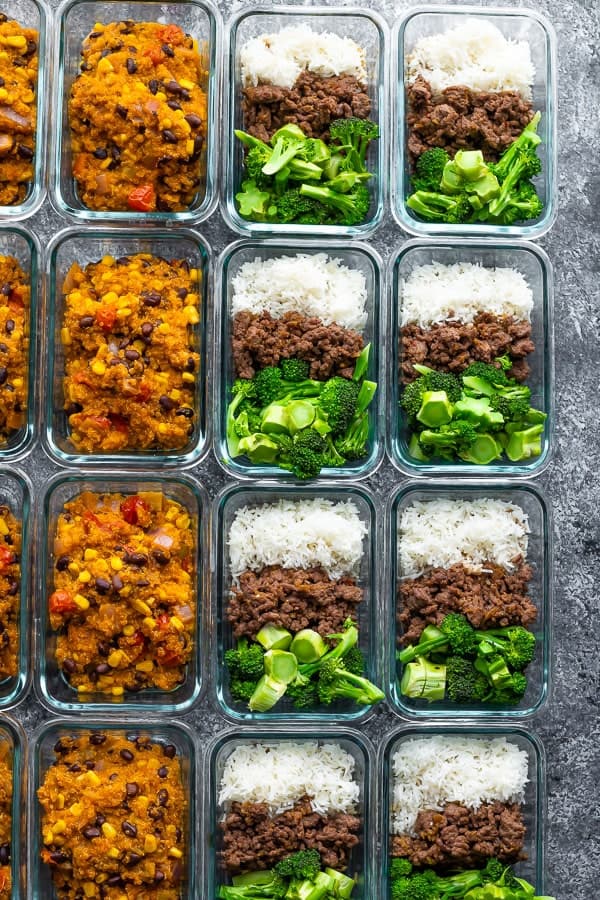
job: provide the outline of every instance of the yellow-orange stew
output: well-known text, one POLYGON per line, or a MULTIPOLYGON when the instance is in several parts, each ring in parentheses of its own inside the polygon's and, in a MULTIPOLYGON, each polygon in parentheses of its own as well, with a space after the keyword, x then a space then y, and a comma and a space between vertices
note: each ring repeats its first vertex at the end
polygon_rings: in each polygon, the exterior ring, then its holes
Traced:
POLYGON ((8 900, 11 896, 11 888, 12 884, 10 863, 12 850, 11 840, 12 832, 13 767, 12 751, 7 741, 0 739, 0 900, 8 900))
POLYGON ((30 287, 29 278, 14 257, 0 255, 0 447, 5 444, 25 426, 27 414, 27 403, 29 347, 29 327, 30 287))
POLYGON ((0 12, 0 206, 9 206, 21 204, 25 199, 34 174, 35 140, 37 112, 38 51, 38 31, 24 27, 0 12))

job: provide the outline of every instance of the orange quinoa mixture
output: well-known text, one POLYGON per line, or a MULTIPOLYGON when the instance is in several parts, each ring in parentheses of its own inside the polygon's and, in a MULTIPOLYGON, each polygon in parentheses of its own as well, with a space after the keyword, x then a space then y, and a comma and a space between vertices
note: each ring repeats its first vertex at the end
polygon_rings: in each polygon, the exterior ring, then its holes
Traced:
POLYGON ((174 450, 183 448, 189 443, 196 421, 195 389, 200 356, 192 348, 198 341, 193 327, 199 323, 199 270, 190 268, 185 260, 166 260, 145 253, 117 259, 108 256, 83 268, 74 263, 64 281, 65 309, 61 335, 65 358, 64 395, 72 442, 77 451, 88 453, 111 453, 124 450, 174 450))
POLYGON ((7 740, 0 740, 0 900, 8 900, 11 896, 11 884, 12 884, 10 863, 11 855, 13 776, 13 769, 12 752, 7 740))
POLYGON ((58 518, 54 538, 54 589, 48 600, 50 625, 57 632, 56 657, 59 667, 84 701, 86 694, 101 693, 119 697, 126 691, 138 691, 149 688, 170 691, 185 679, 185 667, 192 655, 195 635, 196 604, 194 571, 195 527, 186 509, 160 492, 147 492, 131 495, 84 492, 67 503, 58 518))
POLYGON ((175 24, 164 25, 148 22, 121 21, 104 25, 98 22, 83 43, 81 71, 73 85, 69 103, 69 117, 72 136, 73 170, 82 202, 90 209, 145 212, 187 210, 192 203, 201 183, 201 157, 206 134, 207 96, 201 86, 207 78, 195 40, 175 24))
POLYGON ((28 366, 29 344, 28 326, 30 297, 30 289, 29 280, 14 257, 0 255, 0 447, 25 426, 27 409, 28 366))
POLYGON ((43 810, 41 826, 43 843, 42 860, 50 866, 58 900, 80 900, 85 897, 115 900, 181 900, 186 848, 183 839, 184 817, 187 801, 184 791, 180 763, 175 745, 153 742, 146 737, 130 738, 121 733, 92 730, 73 737, 61 737, 54 746, 56 759, 46 772, 37 796, 43 810))
POLYGON ((0 12, 0 206, 18 205, 24 201, 34 176, 34 160, 36 121, 37 117, 36 94, 38 75, 38 31, 24 27, 0 12))
POLYGON ((22 531, 21 524, 12 513, 8 506, 0 504, 0 680, 18 675, 18 627, 17 623, 20 603, 21 555, 22 543, 22 531))

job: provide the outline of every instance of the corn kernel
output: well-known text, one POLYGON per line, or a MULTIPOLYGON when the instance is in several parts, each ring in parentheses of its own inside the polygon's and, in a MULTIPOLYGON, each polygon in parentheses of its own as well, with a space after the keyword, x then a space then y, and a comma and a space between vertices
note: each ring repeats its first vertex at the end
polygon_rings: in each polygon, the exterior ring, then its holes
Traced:
POLYGON ((170 332, 170 327, 168 323, 164 322, 158 326, 156 330, 160 333, 165 334, 170 332))
POLYGON ((100 33, 100 34, 104 33, 105 29, 105 27, 102 23, 98 22, 96 22, 93 28, 93 32, 100 33))
POLYGON ((156 626, 156 621, 154 618, 150 617, 144 617, 143 622, 144 626, 151 630, 155 628, 156 626))
POLYGON ((155 836, 151 834, 146 834, 144 842, 144 853, 151 853, 155 852, 158 846, 158 842, 155 836))
POLYGON ((131 636, 135 633, 135 629, 133 626, 129 625, 123 628, 123 634, 126 636, 131 636))
POLYGON ((0 101, 4 101, 8 99, 8 91, 4 88, 0 88, 0 101))
POLYGON ((80 684, 82 685, 78 685, 77 689, 78 693, 83 694, 91 693, 93 692, 93 688, 91 685, 87 684, 80 684))
POLYGON ((198 309, 195 306, 189 305, 184 307, 184 314, 188 322, 193 325, 198 324, 200 320, 198 309))
POLYGON ((91 366, 92 371, 97 375, 102 376, 106 371, 106 365, 100 360, 94 360, 91 366))
POLYGON ((101 780, 98 776, 94 771, 87 771, 85 774, 85 779, 89 785, 93 787, 97 787, 101 784, 101 780))
POLYGON ((0 533, 4 536, 8 534, 9 530, 5 520, 4 519, 0 517, 0 533))
POLYGON ((95 560, 98 555, 98 553, 95 549, 89 548, 84 551, 84 559, 87 561, 95 560))
POLYGON ((181 632, 185 630, 185 626, 180 618, 176 616, 172 616, 170 620, 171 625, 177 630, 181 632))
POLYGON ((72 575, 77 576, 79 573, 80 569, 79 565, 75 562, 71 562, 68 566, 68 570, 72 575))
POLYGON ((114 668, 118 667, 122 660, 124 655, 121 650, 113 650, 107 658, 107 662, 110 667, 114 668))
POLYGON ((168 852, 169 856, 170 856, 177 859, 181 859, 183 855, 181 850, 180 850, 176 847, 171 847, 168 852))
POLYGON ((113 686, 111 690, 112 695, 116 697, 121 696, 124 694, 124 690, 123 686, 113 686))
POLYGON ((91 574, 88 570, 84 570, 79 573, 78 580, 83 583, 87 583, 90 582, 91 578, 91 574))
POLYGON ((82 804, 78 802, 75 803, 70 806, 69 811, 73 816, 80 816, 82 813, 84 808, 82 804))
POLYGON ((84 896, 87 898, 92 898, 96 897, 96 886, 94 882, 83 882, 83 888, 84 896))
POLYGON ((103 256, 101 262, 104 266, 110 267, 115 265, 116 260, 114 259, 116 258, 111 255, 106 254, 108 255, 103 256))
POLYGON ((189 276, 192 283, 198 282, 199 280, 199 270, 196 268, 192 268, 189 273, 189 276))
POLYGON ((182 375, 182 380, 187 383, 194 383, 195 381, 195 377, 194 373, 187 372, 183 372, 182 375))
POLYGON ((137 611, 146 616, 150 616, 152 611, 148 604, 136 597, 132 602, 132 607, 137 611))
POLYGON ((7 46, 13 47, 19 49, 24 49, 27 45, 27 39, 22 35, 11 35, 3 38, 3 43, 7 46))
POLYGON ((179 401, 181 398, 181 391, 177 389, 173 389, 170 393, 169 395, 170 399, 174 400, 175 401, 179 401))
POLYGON ((46 829, 48 830, 44 831, 43 838, 44 844, 52 844, 53 842, 53 836, 54 838, 53 831, 50 829, 46 829))
POLYGON ((175 523, 178 529, 183 530, 187 529, 190 524, 190 519, 188 515, 183 514, 176 519, 175 523))
POLYGON ((163 435, 167 433, 169 429, 166 423, 160 423, 158 427, 158 430, 159 434, 163 434, 163 435))
POLYGON ((109 839, 113 839, 116 837, 117 833, 116 829, 108 822, 104 822, 101 827, 103 833, 105 837, 109 839))
POLYGON ((119 849, 115 847, 111 847, 108 851, 108 856, 113 859, 115 859, 119 858, 120 854, 120 853, 119 849))
POLYGON ((12 380, 13 387, 17 388, 21 388, 23 385, 23 380, 21 377, 17 377, 12 380))
POLYGON ((148 673, 152 672, 154 665, 152 660, 146 660, 142 662, 135 665, 137 671, 148 673))
POLYGON ((103 57, 98 61, 97 68, 97 72, 100 74, 106 74, 114 72, 114 68, 110 62, 107 57, 103 57))
POLYGON ((57 809, 63 810, 65 806, 65 798, 63 793, 59 793, 57 794, 57 798, 56 805, 57 809))
POLYGON ((63 345, 71 345, 71 337, 70 330, 64 326, 61 330, 61 341, 63 345))
POLYGON ((61 834, 65 832, 67 827, 66 821, 62 819, 59 819, 53 824, 52 829, 55 834, 61 834))
POLYGON ((119 557, 113 556, 110 561, 111 568, 115 571, 120 571, 123 567, 123 562, 119 557))
POLYGON ((187 155, 191 157, 194 153, 195 141, 191 139, 190 140, 186 140, 186 151, 187 155))
POLYGON ((155 96, 159 101, 163 101, 163 102, 167 100, 167 97, 165 93, 161 91, 158 91, 155 96))
POLYGON ((74 601, 78 608, 84 611, 88 609, 90 605, 88 600, 80 594, 76 594, 74 597, 74 601))
POLYGON ((132 309, 129 307, 123 307, 119 309, 118 309, 116 314, 118 319, 119 317, 120 319, 129 317, 132 313, 132 309))

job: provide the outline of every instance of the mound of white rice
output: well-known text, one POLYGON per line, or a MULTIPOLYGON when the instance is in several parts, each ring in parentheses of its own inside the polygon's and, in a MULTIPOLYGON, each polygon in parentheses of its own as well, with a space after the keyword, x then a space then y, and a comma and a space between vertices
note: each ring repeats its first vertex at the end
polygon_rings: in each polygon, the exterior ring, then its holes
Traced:
POLYGON ((511 316, 517 319, 529 321, 533 307, 533 293, 523 274, 514 268, 490 268, 467 262, 461 262, 449 265, 434 262, 415 268, 400 285, 399 300, 402 327, 412 322, 425 329, 436 323, 451 321, 471 323, 479 312, 485 312, 500 316, 511 316))
POLYGON ((232 280, 233 292, 231 303, 232 316, 242 311, 258 314, 266 311, 274 318, 280 318, 284 313, 295 312, 307 317, 319 317, 327 326, 333 323, 362 332, 367 320, 365 305, 367 300, 366 279, 360 270, 348 268, 339 258, 330 258, 324 253, 309 255, 301 253, 293 256, 285 256, 264 260, 259 259, 243 264, 232 280))
POLYGON ((427 809, 441 810, 446 803, 455 802, 474 809, 487 802, 522 802, 528 778, 528 753, 503 737, 484 739, 451 735, 414 738, 404 741, 393 757, 392 832, 396 834, 412 833, 418 812, 427 809))
POLYGON ((232 802, 268 803, 271 814, 277 814, 289 809, 305 795, 310 796, 314 810, 323 815, 335 812, 353 812, 359 800, 361 790, 354 779, 355 759, 339 745, 331 743, 320 745, 316 742, 304 742, 294 743, 282 742, 278 743, 242 744, 236 748, 226 761, 220 786, 218 801, 226 810, 232 802))
POLYGON ((331 578, 336 579, 346 574, 358 575, 363 554, 363 539, 366 534, 366 524, 361 520, 358 509, 351 501, 335 503, 322 497, 300 501, 282 499, 274 503, 239 508, 236 513, 229 531, 228 544, 232 577, 236 578, 247 569, 258 571, 267 566, 278 565, 287 568, 308 568, 322 566, 331 578))
POLYGON ((472 500, 440 498, 426 501, 415 501, 402 512, 399 523, 398 544, 398 560, 401 576, 414 578, 431 567, 449 567, 461 562, 476 572, 487 561, 512 569, 516 557, 526 557, 529 530, 528 516, 518 505, 498 499, 485 498, 472 500))
POLYGON ((242 81, 244 85, 272 84, 291 89, 303 69, 324 77, 350 75, 365 83, 367 79, 364 50, 352 39, 329 32, 316 32, 306 25, 285 27, 277 33, 259 35, 247 41, 240 50, 240 58, 242 81))
POLYGON ((464 85, 473 90, 497 92, 508 90, 518 91, 524 98, 530 98, 535 72, 529 44, 525 41, 517 41, 505 38, 499 28, 483 17, 468 18, 461 24, 444 32, 425 36, 419 39, 407 57, 407 76, 410 83, 421 74, 431 85, 435 94, 451 86, 464 85))

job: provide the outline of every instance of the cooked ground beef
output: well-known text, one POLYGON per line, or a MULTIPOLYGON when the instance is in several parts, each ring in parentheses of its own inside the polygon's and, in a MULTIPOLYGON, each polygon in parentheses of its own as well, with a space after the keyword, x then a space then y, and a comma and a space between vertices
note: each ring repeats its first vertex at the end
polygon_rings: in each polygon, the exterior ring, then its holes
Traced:
POLYGON ((368 118, 371 110, 371 103, 365 86, 354 77, 349 75, 323 77, 303 70, 291 89, 270 84, 246 87, 243 91, 242 107, 244 128, 257 138, 268 141, 275 132, 286 123, 296 123, 307 136, 327 140, 329 125, 334 119, 351 117, 368 118))
POLYGON ((426 150, 432 147, 442 147, 452 156, 460 149, 481 149, 486 161, 495 162, 504 151, 518 136, 533 116, 532 104, 515 91, 504 91, 496 92, 474 91, 463 85, 451 86, 434 97, 430 84, 421 75, 407 87, 408 121, 408 151, 412 164, 426 150))
POLYGON ((334 323, 326 326, 318 317, 307 317, 295 312, 287 312, 280 318, 274 318, 266 311, 260 314, 244 311, 236 314, 233 319, 232 351, 236 377, 252 378, 256 371, 270 365, 277 365, 282 358, 299 358, 311 363, 310 378, 325 380, 334 375, 351 377, 355 362, 364 346, 363 337, 357 332, 334 323))
POLYGON ((305 628, 315 629, 323 636, 340 632, 346 619, 356 616, 356 607, 363 599, 363 591, 352 578, 345 576, 333 582, 322 568, 304 569, 286 569, 279 566, 269 566, 256 573, 247 569, 239 578, 239 587, 233 588, 227 611, 227 618, 232 626, 235 638, 248 637, 253 638, 266 623, 274 624, 295 633, 305 628))
POLYGON ((426 624, 438 625, 449 612, 462 612, 476 629, 486 629, 516 625, 528 626, 537 618, 537 609, 528 595, 528 584, 532 576, 532 567, 521 561, 511 573, 501 566, 486 561, 483 571, 479 573, 469 572, 462 563, 446 568, 436 568, 417 578, 400 581, 398 588, 397 622, 402 632, 400 641, 407 644, 416 642, 426 624))
POLYGON ((294 804, 293 808, 276 816, 270 816, 268 805, 264 803, 232 803, 230 813, 218 824, 222 834, 222 847, 218 855, 230 874, 270 868, 284 857, 304 849, 317 849, 321 855, 322 866, 344 871, 347 867, 351 850, 359 841, 357 834, 360 827, 360 819, 356 816, 340 813, 322 816, 313 811, 310 798, 306 796, 294 804))
POLYGON ((508 354, 514 362, 508 374, 521 382, 525 381, 529 373, 529 366, 525 358, 536 349, 531 337, 532 328, 530 322, 506 315, 500 316, 487 312, 479 312, 471 323, 453 322, 435 323, 425 330, 414 323, 403 326, 400 331, 401 357, 401 377, 404 382, 411 382, 417 375, 412 365, 418 363, 443 371, 460 373, 473 361, 492 363, 496 357, 508 354))
POLYGON ((456 867, 467 869, 482 866, 492 856, 507 864, 523 858, 522 850, 525 833, 525 827, 520 805, 494 802, 481 805, 476 811, 455 803, 448 803, 442 811, 424 810, 418 814, 415 826, 416 837, 405 835, 395 835, 392 839, 392 856, 409 858, 415 866, 456 867))

